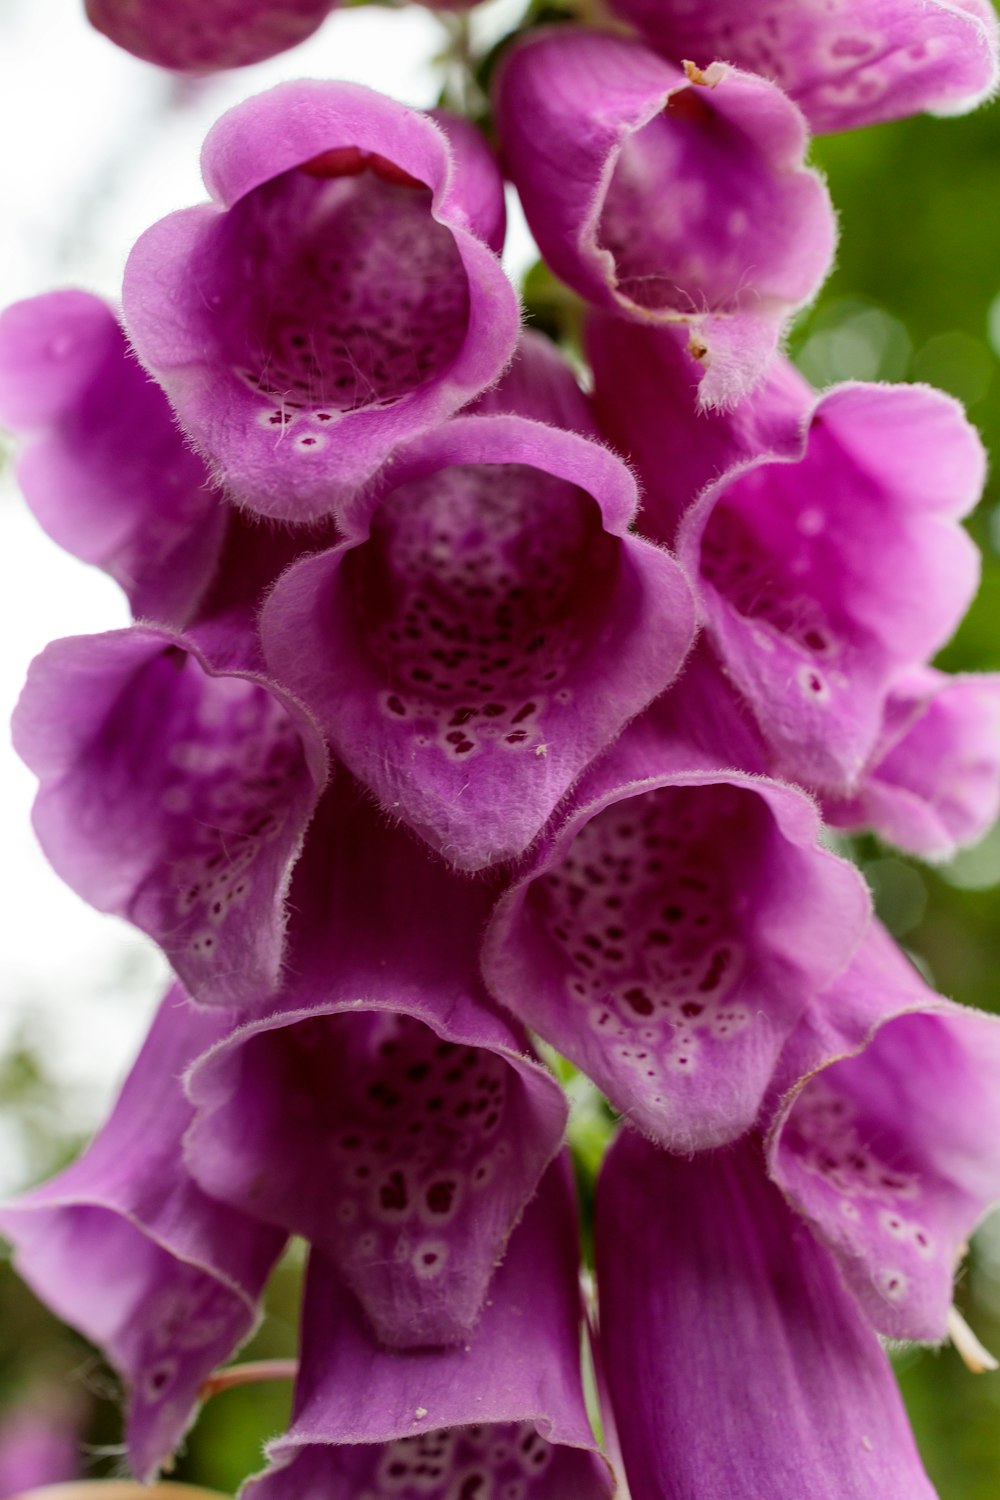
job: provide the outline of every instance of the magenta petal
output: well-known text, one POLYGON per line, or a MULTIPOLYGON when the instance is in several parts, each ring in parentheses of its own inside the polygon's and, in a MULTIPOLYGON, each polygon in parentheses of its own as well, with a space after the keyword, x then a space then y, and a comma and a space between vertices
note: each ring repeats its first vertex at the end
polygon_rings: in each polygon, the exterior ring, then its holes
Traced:
POLYGON ((14 718, 15 747, 41 783, 34 810, 35 832, 58 874, 97 909, 121 915, 157 940, 190 992, 201 1002, 225 1005, 242 1003, 275 985, 282 960, 286 885, 326 775, 326 757, 320 736, 306 713, 279 688, 253 673, 216 671, 192 638, 150 627, 55 641, 34 662, 14 718))
POLYGON ((131 355, 117 319, 108 304, 84 292, 59 291, 15 304, 0 314, 0 419, 27 440, 16 462, 19 482, 31 510, 52 539, 74 555, 107 571, 127 593, 134 614, 178 626, 185 624, 205 590, 218 561, 228 513, 201 460, 185 445, 165 398, 131 355))
POLYGON ((195 1414, 201 1383, 253 1332, 262 1287, 284 1241, 280 1234, 207 1197, 191 1180, 181 1158, 181 1139, 192 1115, 178 1078, 192 1058, 223 1035, 231 1020, 225 1013, 197 1010, 176 986, 168 993, 109 1119, 82 1157, 54 1179, 0 1209, 0 1229, 14 1241, 16 1268, 54 1312, 103 1349, 128 1386, 127 1440, 130 1460, 137 1475, 147 1481, 178 1445, 195 1414))
POLYGON ((291 48, 307 38, 318 28, 337 0, 172 0, 165 6, 161 0, 86 0, 87 17, 95 28, 134 56, 169 69, 199 74, 256 63, 291 48))
POLYGON ((402 1347, 462 1341, 473 1326, 506 1239, 561 1141, 567 1105, 556 1081, 527 1054, 527 1038, 492 1006, 477 976, 478 938, 492 898, 488 884, 454 876, 400 828, 390 829, 338 779, 337 789, 317 818, 290 894, 294 920, 286 982, 271 1014, 242 1027, 200 1062, 189 1083, 200 1112, 187 1146, 191 1169, 207 1192, 307 1238, 334 1262, 384 1342, 402 1347))
POLYGON ((308 81, 283 84, 228 111, 208 135, 203 152, 204 179, 217 203, 175 213, 145 232, 125 268, 124 303, 128 327, 140 357, 166 390, 188 434, 238 501, 264 515, 301 522, 333 512, 367 481, 399 442, 442 421, 497 378, 512 354, 518 331, 517 295, 480 231, 498 239, 500 178, 484 147, 472 149, 461 122, 449 126, 455 149, 440 123, 359 85, 308 81))
POLYGON ((597 1452, 584 1407, 579 1368, 580 1324, 575 1210, 565 1161, 552 1168, 513 1236, 477 1328, 463 1349, 400 1353, 379 1347, 328 1263, 315 1252, 311 1260, 303 1316, 303 1347, 291 1430, 267 1446, 272 1468, 246 1488, 247 1500, 296 1500, 308 1494, 332 1500, 371 1500, 389 1494, 426 1500, 609 1500, 614 1488, 608 1468, 597 1452))
POLYGON ((734 470, 711 487, 685 517, 678 538, 678 555, 699 583, 704 621, 728 673, 751 707, 774 750, 782 773, 809 786, 850 793, 876 745, 887 693, 901 672, 926 660, 952 634, 975 592, 979 572, 978 551, 958 522, 979 498, 985 467, 981 442, 954 400, 927 387, 849 384, 819 397, 796 450, 734 470))
POLYGON ((871 828, 886 841, 926 859, 943 860, 984 835, 1000 812, 1000 674, 972 674, 950 677, 927 667, 906 674, 893 688, 887 700, 881 737, 852 799, 826 800, 823 811, 829 822, 849 829, 871 828))
POLYGON ((644 494, 638 529, 653 540, 672 546, 679 520, 703 489, 734 465, 771 453, 795 452, 801 443, 801 429, 816 395, 787 359, 775 358, 763 380, 748 397, 726 411, 708 410, 699 396, 705 373, 687 347, 691 334, 685 329, 642 326, 596 310, 587 320, 586 341, 594 379, 594 405, 601 430, 636 471, 644 494))
POLYGON ((721 58, 774 80, 798 103, 816 132, 840 131, 929 110, 950 114, 973 108, 997 88, 997 22, 989 0, 845 0, 823 5, 791 0, 713 0, 614 0, 613 10, 637 26, 651 46, 676 60, 721 58))
POLYGON ((477 398, 466 411, 480 415, 513 414, 594 438, 599 438, 590 400, 583 392, 569 363, 553 340, 526 327, 521 333, 513 361, 498 382, 477 398))
POLYGON ((533 840, 573 781, 628 720, 674 680, 692 639, 692 610, 686 582, 672 557, 628 533, 637 497, 630 473, 606 450, 572 433, 509 416, 460 417, 407 447, 344 516, 351 539, 340 548, 299 563, 276 586, 262 614, 261 632, 270 671, 316 713, 336 753, 394 816, 401 817, 456 867, 471 870, 518 855, 533 840))
POLYGON ((597 1190, 596 1247, 603 1359, 631 1491, 637 1500, 792 1500, 874 1500, 934 1500, 934 1492, 922 1469, 888 1360, 839 1280, 834 1264, 766 1178, 755 1137, 729 1149, 686 1160, 666 1155, 625 1129, 607 1156, 597 1190))
POLYGON ((497 75, 496 112, 503 152, 537 242, 551 268, 590 301, 646 323, 687 323, 708 370, 699 397, 708 406, 731 406, 761 376, 793 311, 814 295, 829 269, 835 238, 835 221, 824 184, 804 163, 807 134, 799 111, 771 83, 720 65, 683 72, 632 41, 589 30, 560 26, 536 33, 509 51, 497 75))
POLYGON ((591 1077, 630 1121, 670 1150, 697 1151, 734 1139, 754 1122, 780 1050, 811 998, 846 967, 868 920, 868 897, 854 868, 815 845, 820 823, 811 802, 792 788, 740 771, 724 769, 663 732, 658 709, 628 729, 613 749, 581 780, 566 822, 543 843, 520 881, 501 899, 486 935, 483 962, 487 984, 497 998, 591 1077))
POLYGON ((938 1341, 945 1337, 956 1263, 973 1228, 1000 1196, 1000 1019, 955 1005, 932 992, 882 929, 874 927, 851 967, 811 1006, 782 1059, 777 1080, 793 1084, 780 1103, 769 1136, 770 1169, 777 1183, 833 1250, 846 1280, 878 1331, 892 1337, 938 1341))

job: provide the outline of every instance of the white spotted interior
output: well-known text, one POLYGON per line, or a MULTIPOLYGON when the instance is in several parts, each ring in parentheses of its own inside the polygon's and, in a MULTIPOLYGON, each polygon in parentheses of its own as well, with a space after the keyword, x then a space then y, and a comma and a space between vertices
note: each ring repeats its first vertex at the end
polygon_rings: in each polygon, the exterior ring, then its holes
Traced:
POLYGON ((490 745, 506 751, 526 751, 543 741, 546 709, 572 702, 571 674, 598 621, 618 552, 614 540, 601 530, 596 503, 577 487, 525 464, 453 466, 393 491, 377 515, 370 542, 352 560, 357 613, 364 625, 368 647, 386 683, 379 705, 386 719, 409 728, 416 745, 436 744, 449 758, 466 760, 490 745))
POLYGON ((390 180, 369 168, 329 178, 297 169, 257 188, 231 210, 217 250, 214 293, 210 296, 225 354, 238 376, 269 400, 258 420, 281 436, 294 426, 287 440, 300 447, 322 447, 328 427, 344 412, 391 405, 443 373, 464 344, 469 315, 469 289, 463 264, 451 232, 431 216, 431 191, 419 183, 390 180))
MULTIPOLYGON (((367 1012, 302 1021, 279 1038, 285 1049, 282 1086, 274 1100, 292 1096, 296 1139, 306 1130, 323 1165, 323 1242, 335 1247, 342 1271, 360 1273, 391 1263, 424 1283, 434 1282, 447 1270, 455 1240, 489 1228, 494 1211, 502 1217, 519 1188, 522 1169, 515 1159, 508 1139, 520 1122, 520 1097, 509 1063, 491 1051, 445 1041, 420 1021, 390 1012, 367 1012)), ((301 1187, 285 1174, 273 1191, 295 1195, 301 1187)), ((302 1160, 316 1194, 316 1159, 302 1160)))
POLYGON ((546 1492, 542 1478, 552 1461, 552 1448, 539 1434, 532 1422, 518 1424, 484 1425, 449 1429, 403 1438, 382 1448, 374 1473, 357 1500, 521 1500, 542 1499, 546 1492))
POLYGON ((877 1128, 863 1118, 853 1100, 823 1077, 810 1082, 796 1101, 781 1138, 780 1166, 785 1181, 794 1173, 810 1211, 831 1219, 837 1239, 854 1245, 856 1254, 876 1263, 875 1279, 878 1290, 889 1304, 904 1304, 921 1265, 938 1258, 939 1248, 924 1218, 922 1178, 877 1128))
POLYGON ((532 899, 565 966, 565 988, 571 1004, 602 1039, 610 1057, 635 1075, 635 1085, 659 1105, 676 1076, 696 1073, 707 1048, 728 1043, 754 1023, 751 1011, 734 994, 742 977, 746 942, 744 882, 754 882, 753 857, 759 823, 759 798, 744 789, 717 785, 694 788, 664 788, 611 805, 584 826, 560 864, 534 884, 532 899))
POLYGON ((828 519, 818 506, 796 510, 781 493, 768 503, 769 474, 747 476, 735 485, 734 504, 722 503, 714 510, 703 535, 700 565, 702 576, 736 613, 755 626, 755 642, 762 650, 772 650, 778 640, 801 658, 798 684, 806 697, 821 701, 829 696, 829 679, 841 680, 835 663, 844 650, 829 598, 837 565, 826 538, 828 519))

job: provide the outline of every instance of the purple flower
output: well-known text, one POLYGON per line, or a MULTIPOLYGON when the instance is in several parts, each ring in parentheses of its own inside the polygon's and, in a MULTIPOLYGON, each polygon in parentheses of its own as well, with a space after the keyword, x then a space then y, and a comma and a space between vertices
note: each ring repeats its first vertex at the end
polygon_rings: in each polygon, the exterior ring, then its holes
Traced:
POLYGON ((819 822, 812 804, 794 789, 745 772, 725 769, 679 737, 659 706, 631 727, 576 788, 567 820, 543 842, 525 874, 500 901, 484 942, 484 975, 497 998, 591 1077, 633 1124, 672 1150, 694 1151, 732 1140, 752 1125, 782 1046, 812 997, 846 967, 868 920, 868 898, 855 869, 817 846, 819 822))
POLYGON ((15 748, 41 781, 33 813, 37 836, 58 874, 97 909, 122 915, 159 942, 184 984, 202 1002, 225 1005, 241 1003, 274 987, 281 967, 287 882, 326 775, 326 753, 309 715, 281 689, 250 670, 219 671, 194 638, 154 627, 139 626, 98 636, 72 638, 51 644, 34 662, 14 718, 15 748))
POLYGON ((494 253, 504 238, 502 181, 483 141, 467 122, 423 115, 359 85, 306 81, 281 85, 230 110, 209 133, 203 153, 204 178, 216 202, 174 213, 147 231, 133 251, 125 273, 124 314, 139 356, 165 388, 185 429, 229 492, 250 509, 279 519, 306 520, 332 512, 372 475, 399 442, 440 422, 498 377, 513 351, 518 329, 517 298, 494 253))
POLYGON ((179 1076, 189 1061, 226 1031, 230 1021, 224 1013, 197 1010, 176 987, 168 993, 110 1117, 84 1155, 56 1178, 0 1209, 0 1229, 14 1242, 16 1268, 53 1311, 102 1348, 128 1387, 127 1439, 130 1461, 139 1478, 147 1481, 177 1446, 194 1416, 201 1382, 254 1330, 262 1286, 283 1245, 283 1236, 203 1194, 188 1175, 181 1156, 181 1138, 193 1114, 180 1089, 179 1076))
POLYGON ((295 46, 316 31, 337 0, 171 0, 167 6, 160 0, 86 0, 86 13, 92 25, 123 49, 146 61, 183 72, 202 73, 253 64, 295 46))
POLYGON ((756 1138, 687 1160, 662 1153, 624 1129, 605 1160, 597 1194, 596 1243, 603 1362, 629 1483, 637 1500, 672 1500, 679 1495, 715 1500, 808 1496, 810 1500, 870 1500, 878 1494, 898 1500, 934 1500, 934 1492, 920 1464, 888 1359, 841 1283, 834 1263, 766 1179, 756 1138))
POLYGON ((642 507, 637 526, 645 537, 672 547, 680 519, 705 487, 735 465, 770 454, 795 453, 801 444, 801 429, 815 401, 815 393, 790 362, 778 355, 769 365, 766 374, 752 392, 727 411, 707 410, 698 397, 705 369, 685 347, 688 336, 682 328, 644 326, 595 309, 586 322, 586 343, 594 380, 593 403, 600 429, 632 466, 642 486, 642 507))
POLYGON ((874 925, 851 967, 809 1008, 798 1031, 790 1038, 776 1076, 776 1093, 791 1081, 769 1130, 769 1165, 775 1181, 833 1251, 843 1276, 876 1329, 887 1336, 938 1342, 945 1337, 956 1265, 971 1232, 1000 1195, 1000 1019, 956 1005, 933 993, 880 927, 874 925))
POLYGON ((673 681, 692 639, 690 593, 673 558, 628 533, 638 499, 631 475, 610 452, 572 433, 513 416, 459 417, 407 446, 343 515, 348 540, 334 551, 302 561, 278 583, 261 617, 268 668, 312 709, 338 755, 393 815, 401 817, 458 868, 473 869, 520 854, 536 836, 569 786, 630 718, 673 681))
POLYGON ((17 478, 28 504, 47 533, 69 552, 109 573, 124 588, 135 615, 183 627, 203 595, 217 565, 228 518, 226 506, 211 485, 204 464, 184 443, 165 398, 131 355, 114 311, 100 299, 79 291, 59 291, 15 304, 0 314, 0 420, 27 440, 17 461, 17 478))
POLYGON ((958 523, 978 498, 985 473, 981 442, 953 399, 924 387, 847 384, 818 398, 796 451, 734 469, 706 491, 681 522, 677 553, 698 586, 706 628, 731 680, 748 702, 775 753, 779 774, 839 793, 853 791, 878 741, 887 694, 904 671, 925 661, 952 633, 976 590, 979 552, 958 523))
POLYGON ((931 668, 917 668, 896 682, 886 701, 879 740, 852 799, 825 799, 824 812, 829 823, 851 829, 872 828, 889 843, 928 859, 947 860, 957 849, 980 838, 995 820, 1000 809, 1000 674, 969 674, 952 677, 931 668))
POLYGON ((291 1430, 267 1446, 272 1467, 245 1489, 247 1500, 292 1500, 319 1493, 333 1500, 372 1500, 388 1494, 452 1500, 610 1500, 614 1487, 606 1463, 597 1452, 584 1407, 579 1366, 581 1312, 577 1276, 577 1226, 565 1161, 553 1167, 514 1235, 477 1328, 465 1348, 401 1353, 380 1348, 326 1260, 314 1252, 310 1265, 303 1316, 303 1346, 291 1430))
POLYGON ((994 91, 997 83, 997 22, 990 0, 830 0, 823 5, 792 0, 613 0, 613 10, 638 27, 651 46, 678 62, 691 57, 702 64, 716 57, 773 79, 796 101, 816 132, 838 131, 891 119, 928 109, 949 114, 973 108, 994 91))
POLYGON ((501 1015, 484 994, 477 972, 478 939, 492 898, 488 883, 455 876, 400 828, 391 829, 339 778, 312 831, 289 896, 293 917, 286 982, 268 1014, 241 1027, 198 1063, 189 1085, 200 1112, 187 1142, 187 1160, 199 1183, 214 1196, 311 1240, 360 1300, 380 1340, 401 1348, 466 1340, 509 1234, 562 1140, 567 1105, 556 1081, 529 1056, 526 1035, 501 1015))
POLYGON ((690 346, 708 366, 698 396, 708 406, 731 406, 761 376, 793 311, 814 295, 830 267, 836 223, 821 179, 803 165, 807 131, 798 110, 769 82, 720 65, 683 72, 630 40, 562 25, 533 35, 509 52, 497 77, 496 110, 504 155, 540 249, 553 270, 589 301, 643 322, 689 324, 690 346))

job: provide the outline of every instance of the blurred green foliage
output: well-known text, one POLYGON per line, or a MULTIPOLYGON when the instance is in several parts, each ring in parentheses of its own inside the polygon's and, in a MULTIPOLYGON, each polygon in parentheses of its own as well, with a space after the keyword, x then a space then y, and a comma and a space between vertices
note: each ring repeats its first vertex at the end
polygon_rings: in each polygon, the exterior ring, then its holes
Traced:
MULTIPOLYGON (((842 227, 837 266, 818 301, 794 330, 790 351, 816 385, 852 378, 928 381, 962 398, 994 456, 1000 450, 1000 106, 954 121, 912 120, 817 141, 814 157, 827 175, 842 227)), ((880 912, 898 938, 924 962, 938 988, 964 1002, 1000 1011, 1000 833, 944 871, 935 871, 861 839, 854 850, 876 893, 880 912)), ((907 1350, 898 1357, 900 1378, 928 1469, 943 1500, 996 1500, 1000 1486, 1000 1376, 973 1377, 949 1348, 939 1352, 907 1350)), ((0 1409, 41 1372, 77 1384, 93 1398, 88 1474, 115 1472, 121 1466, 114 1380, 89 1349, 39 1307, 8 1268, 0 1265, 0 1409)), ((276 1384, 233 1391, 210 1402, 178 1462, 176 1474, 230 1494, 260 1463, 261 1444, 287 1423, 290 1389, 276 1384)), ((56 1169, 78 1145, 46 1078, 43 1059, 25 1039, 0 1068, 0 1120, 14 1125, 35 1176, 56 1169)), ((970 527, 985 556, 980 596, 940 663, 951 670, 1000 670, 1000 493, 995 473, 970 527)), ((965 1315, 987 1344, 1000 1349, 1000 1233, 974 1248, 959 1290, 965 1315)), ((302 1255, 296 1247, 275 1274, 265 1319, 245 1357, 281 1357, 294 1353, 302 1255)), ((585 1209, 612 1119, 587 1082, 567 1071, 565 1080, 574 1104, 572 1133, 585 1209)), ((549 332, 560 328, 573 346, 578 328, 574 299, 539 267, 525 288, 538 324, 549 332)))

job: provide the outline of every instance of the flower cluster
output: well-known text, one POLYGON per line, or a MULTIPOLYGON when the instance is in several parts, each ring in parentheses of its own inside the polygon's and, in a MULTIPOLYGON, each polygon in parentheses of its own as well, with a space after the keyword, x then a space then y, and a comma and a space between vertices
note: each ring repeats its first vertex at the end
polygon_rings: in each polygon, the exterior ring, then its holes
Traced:
MULTIPOLYGON (((829 270, 836 228, 826 186, 805 162, 809 133, 975 102, 995 79, 995 33, 982 0, 853 0, 809 8, 787 0, 619 0, 642 40, 570 24, 526 30, 495 70, 493 109, 501 157, 547 263, 586 302, 587 395, 557 345, 519 327, 518 297, 501 267, 505 189, 497 157, 468 119, 412 110, 356 84, 285 83, 232 109, 209 133, 202 160, 210 201, 154 224, 131 252, 119 311, 80 291, 14 305, 0 319, 0 418, 23 438, 18 471, 28 504, 57 542, 118 579, 136 616, 129 629, 55 642, 34 664, 14 721, 17 749, 39 778, 36 831, 56 871, 85 898, 158 942, 177 975, 111 1116, 83 1157, 0 1212, 24 1277, 57 1312, 103 1348, 126 1382, 129 1461, 143 1479, 167 1461, 193 1420, 208 1377, 252 1332, 268 1275, 291 1234, 311 1246, 293 1420, 247 1500, 608 1500, 624 1472, 635 1500, 930 1497, 879 1337, 940 1341, 947 1333, 955 1263, 1000 1186, 1000 1023, 935 995, 874 919, 866 886, 823 828, 869 829, 913 854, 940 859, 985 831, 1000 801, 1000 678, 944 675, 929 664, 971 603, 979 559, 961 524, 984 482, 982 447, 954 400, 924 387, 848 384, 816 394, 779 351, 784 331, 829 270), (623 1120, 597 1183, 592 1339, 604 1448, 594 1438, 581 1380, 578 1234, 554 1050, 594 1082, 623 1120)), ((178 68, 243 64, 289 45, 321 22, 330 4, 89 2, 93 21, 139 54, 178 68)))

